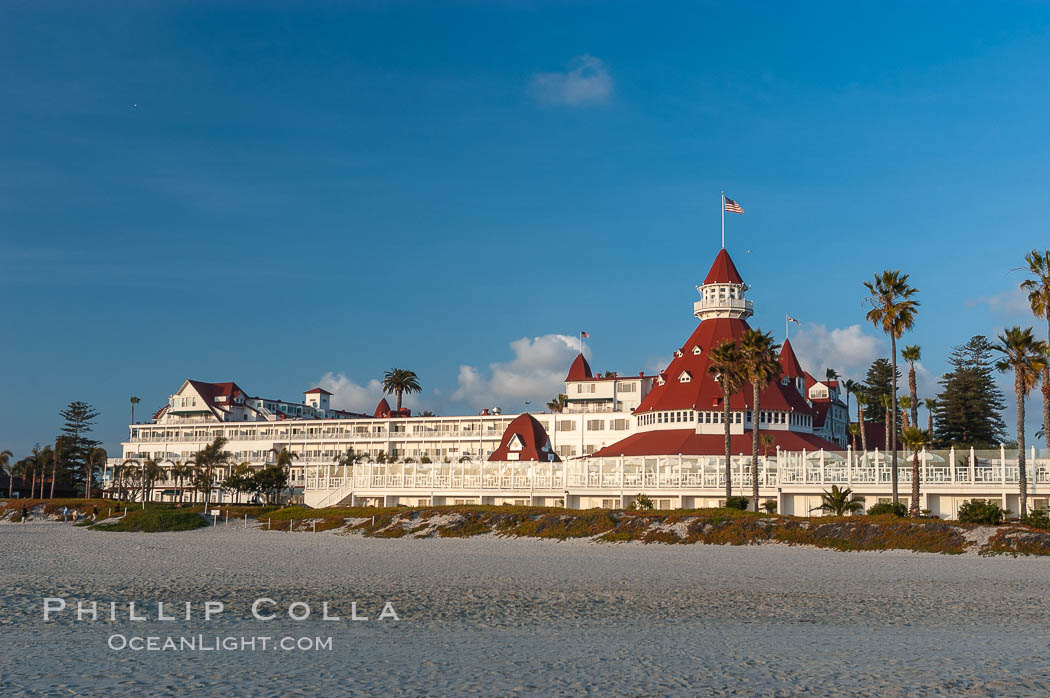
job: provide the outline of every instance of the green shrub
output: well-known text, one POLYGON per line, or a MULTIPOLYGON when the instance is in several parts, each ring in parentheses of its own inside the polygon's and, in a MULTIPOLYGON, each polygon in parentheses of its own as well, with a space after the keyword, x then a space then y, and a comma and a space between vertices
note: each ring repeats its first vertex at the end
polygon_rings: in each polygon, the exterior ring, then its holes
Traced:
POLYGON ((977 500, 971 500, 966 502, 959 508, 958 515, 958 521, 965 523, 970 523, 992 525, 996 525, 1001 523, 1006 513, 998 504, 977 500))
POLYGON ((732 496, 726 499, 725 506, 727 508, 742 510, 747 510, 749 506, 750 500, 749 498, 741 496, 732 496))
POLYGON ((867 514, 873 516, 890 514, 899 517, 906 517, 908 514, 908 508, 901 502, 882 502, 874 505, 867 510, 867 514))
POLYGON ((652 499, 643 494, 639 494, 634 498, 634 502, 639 510, 652 510, 654 506, 652 499))
POLYGON ((92 530, 127 532, 131 531, 150 532, 186 531, 208 526, 209 522, 199 514, 191 511, 185 510, 145 509, 147 510, 129 510, 126 516, 116 521, 91 525, 92 530))
POLYGON ((769 514, 777 514, 777 504, 776 500, 768 500, 762 503, 762 508, 769 514))
POLYGON ((1045 530, 1050 530, 1050 514, 1045 510, 1036 510, 1031 512, 1026 516, 1021 518, 1021 523, 1030 527, 1045 530))

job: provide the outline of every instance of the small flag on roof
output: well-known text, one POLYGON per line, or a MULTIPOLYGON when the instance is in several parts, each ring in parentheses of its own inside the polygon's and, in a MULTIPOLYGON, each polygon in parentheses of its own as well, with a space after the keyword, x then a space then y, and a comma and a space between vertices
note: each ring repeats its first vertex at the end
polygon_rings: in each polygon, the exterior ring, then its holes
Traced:
POLYGON ((788 314, 787 316, 786 314, 786 320, 800 326, 801 324, 799 320, 795 318, 788 314))
POLYGON ((583 331, 581 331, 580 334, 582 338, 590 338, 590 336, 589 332, 583 331))

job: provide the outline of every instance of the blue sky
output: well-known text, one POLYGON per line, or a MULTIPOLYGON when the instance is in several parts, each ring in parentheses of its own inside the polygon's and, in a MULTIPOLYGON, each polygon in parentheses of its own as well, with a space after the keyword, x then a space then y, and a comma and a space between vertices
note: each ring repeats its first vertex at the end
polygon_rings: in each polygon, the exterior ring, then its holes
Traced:
POLYGON ((0 342, 0 445, 21 454, 57 433, 59 408, 78 398, 102 410, 98 433, 115 452, 129 420, 128 395, 143 397, 139 414, 158 408, 186 377, 236 381, 250 393, 289 399, 320 382, 339 388, 344 406, 371 410, 381 372, 394 366, 416 370, 427 390, 413 405, 453 415, 496 403, 511 411, 548 398, 571 358, 571 336, 586 328, 594 367, 628 372, 661 367, 694 327, 690 304, 719 246, 719 191, 725 189, 748 213, 729 217, 727 245, 752 289, 757 325, 782 337, 785 312, 804 320, 796 342, 815 373, 827 362, 859 378, 869 358, 889 353, 863 320, 863 281, 885 267, 910 271, 923 303, 916 331, 905 340, 924 347, 922 391, 928 395, 951 346, 1011 324, 1032 324, 1016 290, 1023 253, 1050 240, 1044 213, 1050 163, 1049 8, 1045 3, 665 3, 313 3, 16 3, 0 5, 0 293, 5 341, 0 342))

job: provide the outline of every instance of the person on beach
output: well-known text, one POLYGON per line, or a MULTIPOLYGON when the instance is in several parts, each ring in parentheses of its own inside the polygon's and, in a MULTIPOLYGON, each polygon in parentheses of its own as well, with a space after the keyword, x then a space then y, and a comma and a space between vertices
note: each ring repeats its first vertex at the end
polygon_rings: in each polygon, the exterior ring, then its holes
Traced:
POLYGON ((92 521, 97 521, 98 517, 98 509, 97 505, 93 506, 92 513, 92 521))
POLYGON ((68 506, 63 506, 62 510, 63 520, 64 523, 67 522, 68 508, 68 506))
POLYGON ((74 524, 77 523, 79 514, 79 510, 78 510, 74 508, 73 511, 72 517, 72 521, 74 524))
POLYGON ((21 524, 25 524, 28 518, 28 510, 24 504, 21 509, 21 524))

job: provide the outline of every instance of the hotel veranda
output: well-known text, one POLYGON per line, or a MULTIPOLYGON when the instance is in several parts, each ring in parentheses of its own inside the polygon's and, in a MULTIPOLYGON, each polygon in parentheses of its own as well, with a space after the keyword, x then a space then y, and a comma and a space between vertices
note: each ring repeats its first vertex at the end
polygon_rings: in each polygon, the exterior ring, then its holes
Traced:
MULTIPOLYGON (((568 368, 564 389, 569 401, 561 413, 506 415, 492 409, 465 416, 422 417, 391 409, 384 399, 370 414, 332 409, 330 392, 317 387, 304 393, 302 403, 251 396, 235 383, 186 380, 147 424, 131 424, 121 457, 108 460, 103 486, 112 489, 114 468, 128 461, 157 460, 167 473, 154 490, 156 500, 177 499, 181 485, 169 472, 219 435, 236 462, 264 468, 283 448, 296 455, 290 472, 294 491, 310 506, 354 505, 531 504, 576 508, 621 507, 643 492, 663 509, 717 506, 725 498, 722 392, 708 370, 708 351, 724 338, 740 338, 754 309, 747 287, 726 250, 721 249, 698 291, 692 313, 700 322, 658 375, 593 374, 582 352, 568 368), (336 465, 349 449, 361 457, 353 466, 336 465)), ((870 505, 891 498, 889 456, 881 451, 857 452, 847 447, 847 411, 836 380, 818 380, 803 368, 787 340, 780 355, 781 377, 761 392, 760 432, 773 438, 760 452, 759 491, 763 501, 775 501, 780 514, 807 515, 819 505, 821 492, 833 484, 850 487, 870 505)), ((945 450, 920 452, 921 508, 943 518, 954 518, 961 503, 974 498, 994 501, 1015 512, 1019 509, 1016 453, 1001 447, 991 451, 945 450)), ((751 386, 729 399, 734 494, 751 493, 751 386)), ((1029 506, 1046 509, 1050 489, 1050 454, 1032 449, 1029 462, 1029 506)), ((912 453, 898 453, 901 501, 909 501, 912 453)), ((230 502, 244 496, 219 490, 217 501, 230 502)))

